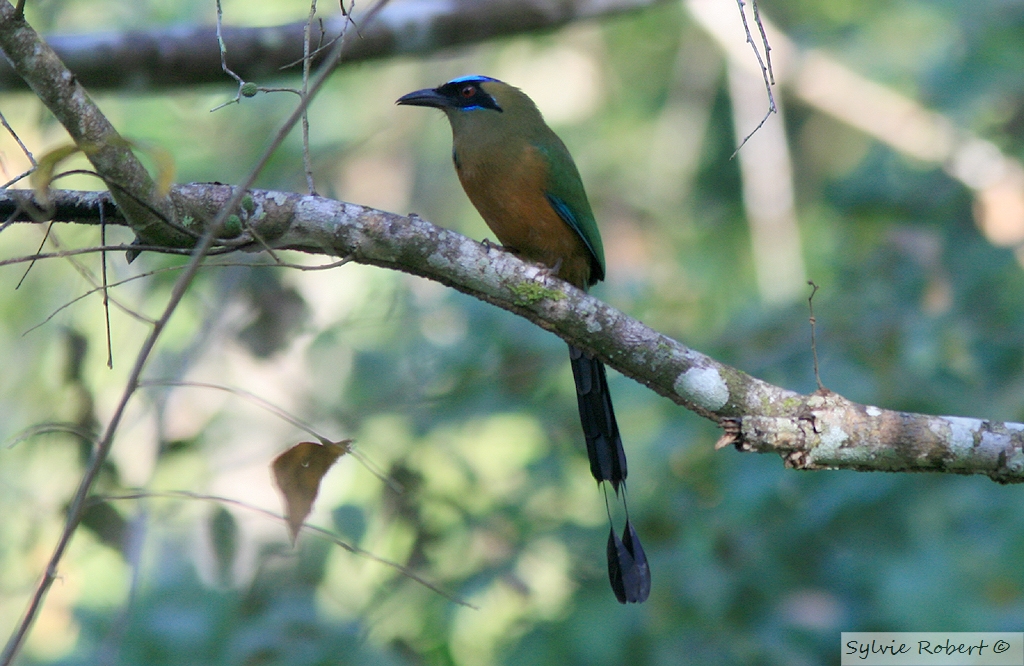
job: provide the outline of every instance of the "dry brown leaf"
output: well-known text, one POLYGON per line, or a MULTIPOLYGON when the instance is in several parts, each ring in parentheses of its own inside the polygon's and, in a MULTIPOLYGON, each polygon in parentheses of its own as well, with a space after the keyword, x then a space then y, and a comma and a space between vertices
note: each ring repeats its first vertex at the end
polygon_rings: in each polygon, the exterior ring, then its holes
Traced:
POLYGON ((339 457, 348 452, 351 440, 343 440, 339 442, 301 442, 278 456, 272 463, 272 469, 275 481, 284 499, 286 517, 292 542, 294 543, 305 519, 309 514, 319 491, 320 482, 326 473, 339 457))

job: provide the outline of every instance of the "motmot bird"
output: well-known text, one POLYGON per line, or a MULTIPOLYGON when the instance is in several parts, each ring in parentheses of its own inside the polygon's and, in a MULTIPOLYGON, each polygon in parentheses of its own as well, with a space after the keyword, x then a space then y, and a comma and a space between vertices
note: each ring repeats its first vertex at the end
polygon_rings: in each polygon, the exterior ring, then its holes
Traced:
MULTIPOLYGON (((604 253, 600 234, 577 167, 564 143, 548 126, 533 101, 520 90, 494 78, 474 75, 456 78, 436 88, 414 91, 398 99, 396 104, 431 107, 445 111, 453 132, 453 163, 465 193, 504 248, 525 259, 548 266, 555 275, 584 290, 605 278, 604 253)), ((578 406, 592 474, 599 483, 607 480, 625 503, 626 458, 615 418, 603 363, 592 355, 570 344, 570 359, 577 390, 578 406)), ((643 602, 651 590, 648 561, 627 514, 623 540, 611 528, 608 543, 608 565, 612 588, 620 602, 643 602)))

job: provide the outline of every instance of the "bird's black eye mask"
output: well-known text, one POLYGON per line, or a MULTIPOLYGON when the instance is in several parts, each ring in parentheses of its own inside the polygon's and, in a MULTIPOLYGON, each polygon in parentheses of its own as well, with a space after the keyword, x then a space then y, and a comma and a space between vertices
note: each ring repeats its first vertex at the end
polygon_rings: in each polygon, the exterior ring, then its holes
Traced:
POLYGON ((493 96, 483 90, 479 81, 469 80, 459 81, 455 80, 445 84, 436 89, 438 93, 451 100, 454 107, 467 111, 477 109, 488 109, 503 112, 493 96))

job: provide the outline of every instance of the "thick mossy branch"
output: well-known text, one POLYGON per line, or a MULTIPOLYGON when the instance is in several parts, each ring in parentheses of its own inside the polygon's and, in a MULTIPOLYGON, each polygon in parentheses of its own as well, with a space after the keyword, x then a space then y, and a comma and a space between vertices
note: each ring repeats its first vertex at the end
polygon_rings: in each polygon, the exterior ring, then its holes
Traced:
MULTIPOLYGON (((252 190, 243 198, 239 235, 221 246, 240 250, 287 249, 336 257, 350 257, 356 261, 429 278, 524 317, 575 345, 595 353, 610 366, 677 403, 723 426, 725 433, 720 443, 748 451, 779 453, 790 467, 805 469, 839 468, 866 471, 931 471, 986 475, 1000 482, 1024 482, 1024 424, 906 413, 853 403, 829 391, 803 395, 766 383, 691 349, 551 275, 549 270, 416 217, 406 217, 349 203, 301 194, 252 190)), ((178 215, 190 217, 198 232, 234 194, 232 186, 192 183, 172 190, 171 197, 178 215)), ((84 212, 79 223, 98 223, 98 207, 109 202, 104 195, 58 191, 51 193, 56 210, 84 212)), ((15 200, 31 196, 26 192, 0 193, 0 214, 17 211, 15 200)), ((108 213, 108 222, 124 224, 123 219, 108 213)))

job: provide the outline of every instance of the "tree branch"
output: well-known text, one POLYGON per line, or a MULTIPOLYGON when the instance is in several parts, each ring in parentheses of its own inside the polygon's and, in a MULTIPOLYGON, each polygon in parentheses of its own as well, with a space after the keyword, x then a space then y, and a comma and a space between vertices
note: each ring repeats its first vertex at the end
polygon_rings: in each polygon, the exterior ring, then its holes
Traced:
MULTIPOLYGON (((157 241, 171 237, 168 241, 176 246, 180 240, 167 232, 174 228, 183 230, 184 242, 195 241, 189 261, 175 282, 161 315, 152 326, 137 355, 121 396, 102 434, 94 444, 90 459, 77 489, 69 504, 63 530, 24 613, 0 655, 0 665, 8 666, 17 655, 57 575, 58 567, 84 515, 86 501, 109 453, 129 400, 137 389, 141 374, 160 336, 220 234, 236 235, 241 232, 241 218, 254 211, 253 202, 246 192, 327 79, 342 55, 343 40, 336 41, 321 71, 238 188, 226 188, 226 199, 220 200, 216 208, 196 217, 184 212, 180 216, 169 216, 153 207, 150 200, 158 195, 156 186, 131 152, 128 145, 92 102, 82 87, 51 50, 24 21, 21 1, 15 10, 6 0, 0 0, 0 47, 36 93, 71 134, 76 146, 86 154, 110 189, 112 199, 119 204, 125 222, 144 240, 157 241), (201 234, 173 223, 177 219, 199 223, 201 234), (123 170, 118 172, 117 159, 124 160, 123 170), (126 183, 115 176, 120 173, 131 180, 126 183), (155 226, 157 233, 142 233, 155 226)), ((23 196, 18 209, 2 226, 9 225, 20 211, 31 209, 37 219, 49 206, 49 201, 26 204, 23 196)), ((155 203, 171 213, 172 198, 160 195, 155 203)), ((97 217, 104 222, 105 201, 97 200, 97 217)), ((128 260, 137 254, 139 247, 133 245, 128 260)), ((372 7, 366 16, 375 14, 372 7)))
MULTIPOLYGON (((392 3, 384 7, 371 23, 359 29, 360 38, 347 40, 342 59, 345 64, 403 54, 425 54, 448 48, 526 32, 552 30, 575 21, 643 9, 667 0, 452 0, 448 2, 392 3)), ((215 26, 177 26, 140 31, 47 36, 48 42, 81 83, 93 90, 108 89, 150 90, 210 83, 232 83, 222 70, 215 26)), ((230 68, 246 81, 260 81, 282 76, 282 68, 302 61, 304 31, 306 20, 286 25, 263 27, 223 27, 230 68)), ((345 20, 339 16, 325 21, 325 36, 314 21, 309 39, 315 44, 338 36, 345 20)), ((0 58, 0 91, 25 89, 24 81, 0 58)))
MULTIPOLYGON (((789 467, 804 469, 849 469, 861 471, 930 471, 986 475, 1001 483, 1024 482, 1024 424, 995 422, 969 418, 915 414, 856 404, 826 389, 806 396, 764 382, 689 348, 553 276, 546 269, 423 220, 320 197, 281 192, 252 190, 243 201, 242 232, 230 243, 241 250, 258 251, 266 246, 341 257, 429 278, 524 317, 573 344, 593 352, 613 368, 688 409, 719 424, 726 430, 719 446, 731 444, 744 451, 779 453, 789 467)), ((197 221, 208 220, 236 193, 231 185, 191 184, 175 188, 171 195, 179 209, 190 211, 197 221)), ((84 193, 53 192, 57 210, 68 210, 61 202, 83 206, 84 193)), ((0 193, 0 212, 14 209, 26 192, 0 193)), ((81 217, 80 222, 98 223, 98 213, 81 217)), ((104 204, 104 196, 93 196, 92 206, 104 204)), ((125 224, 120 218, 108 215, 107 222, 125 224)))
POLYGON ((0 48, 17 73, 65 128, 78 148, 82 150, 113 194, 114 201, 140 238, 164 244, 185 242, 166 222, 168 209, 156 193, 156 187, 151 177, 132 151, 129 142, 122 138, 98 108, 72 72, 67 69, 56 54, 28 24, 18 10, 6 0, 0 0, 0 48))

